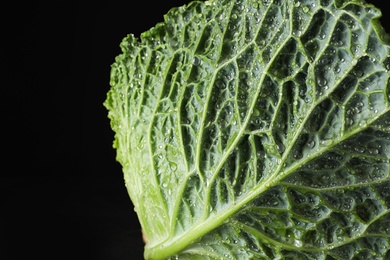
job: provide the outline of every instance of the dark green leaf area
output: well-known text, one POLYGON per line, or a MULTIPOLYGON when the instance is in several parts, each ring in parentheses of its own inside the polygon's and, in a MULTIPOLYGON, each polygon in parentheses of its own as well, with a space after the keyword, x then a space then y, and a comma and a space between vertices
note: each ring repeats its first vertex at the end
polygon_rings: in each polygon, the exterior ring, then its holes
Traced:
POLYGON ((291 187, 287 188, 279 186, 271 189, 247 206, 229 222, 204 237, 184 252, 189 255, 192 251, 197 252, 202 248, 210 257, 219 255, 223 253, 228 259, 272 259, 276 256, 282 254, 289 259, 359 259, 364 256, 370 259, 385 259, 384 257, 389 255, 389 245, 386 237, 390 234, 390 219, 389 208, 385 200, 389 200, 389 181, 370 187, 354 188, 344 191, 339 189, 321 190, 308 190, 291 187))

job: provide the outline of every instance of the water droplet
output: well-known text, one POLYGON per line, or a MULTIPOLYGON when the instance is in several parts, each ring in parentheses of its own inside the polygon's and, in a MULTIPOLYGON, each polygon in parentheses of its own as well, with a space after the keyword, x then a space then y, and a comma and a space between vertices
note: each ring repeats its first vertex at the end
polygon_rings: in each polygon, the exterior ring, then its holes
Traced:
POLYGON ((376 148, 371 148, 368 150, 369 154, 374 155, 378 155, 379 154, 379 150, 376 148))
POLYGON ((318 85, 322 87, 326 86, 327 84, 327 80, 323 78, 318 78, 317 81, 318 85))
POLYGON ((279 153, 282 154, 285 150, 285 146, 282 144, 278 144, 280 145, 276 145, 276 147, 279 153))
POLYGON ((297 151, 295 151, 293 155, 293 158, 297 160, 298 160, 303 158, 303 154, 301 152, 297 151))
POLYGON ((172 171, 176 171, 177 169, 177 164, 172 162, 171 163, 170 161, 169 166, 172 171))
POLYGON ((202 64, 202 60, 198 57, 194 57, 193 60, 193 64, 194 66, 198 66, 202 64))
POLYGON ((297 239, 295 240, 294 241, 294 246, 297 247, 302 247, 303 245, 302 241, 297 239))

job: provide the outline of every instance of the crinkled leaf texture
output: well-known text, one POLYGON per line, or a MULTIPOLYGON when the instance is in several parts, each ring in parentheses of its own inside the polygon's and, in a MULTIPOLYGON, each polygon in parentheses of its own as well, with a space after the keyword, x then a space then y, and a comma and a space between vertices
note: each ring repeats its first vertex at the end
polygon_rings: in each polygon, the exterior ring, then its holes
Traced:
POLYGON ((356 0, 212 0, 193 2, 169 11, 162 22, 141 35, 140 41, 130 34, 121 43, 122 52, 112 66, 110 89, 105 103, 114 133, 118 160, 123 167, 125 183, 147 240, 144 256, 148 259, 390 259, 390 122, 389 81, 390 59, 387 35, 378 22, 381 12, 372 5, 356 0))

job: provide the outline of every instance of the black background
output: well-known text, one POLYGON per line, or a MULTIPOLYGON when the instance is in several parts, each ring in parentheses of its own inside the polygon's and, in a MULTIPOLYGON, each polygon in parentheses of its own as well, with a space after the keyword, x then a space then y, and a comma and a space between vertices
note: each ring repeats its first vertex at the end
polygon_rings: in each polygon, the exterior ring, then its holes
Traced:
MULTIPOLYGON (((153 2, 149 1, 101 2, 89 5, 64 3, 34 4, 27 2, 20 4, 9 4, 1 8, 0 65, 1 144, 0 207, 0 260, 15 260, 31 258, 44 259, 124 260, 143 259, 143 245, 140 228, 130 200, 124 186, 121 168, 115 159, 115 152, 112 147, 113 136, 103 103, 109 88, 109 78, 110 66, 120 52, 119 45, 123 37, 130 33, 138 35, 163 20, 163 16, 171 7, 184 5, 190 1, 167 0, 153 2)), ((370 0, 386 14, 380 21, 390 33, 389 14, 385 7, 386 1, 370 0)))
POLYGON ((115 152, 112 147, 113 136, 107 116, 107 111, 103 105, 109 86, 110 66, 120 52, 119 43, 127 34, 132 33, 136 36, 163 20, 163 16, 169 9, 190 2, 177 0, 157 1, 128 1, 124 2, 106 1, 96 1, 92 4, 72 4, 66 1, 50 1, 45 4, 34 4, 30 1, 2 6, 1 11, 1 59, 0 95, 1 101, 1 139, 0 216, 0 260, 43 259, 124 260, 143 259, 143 245, 140 228, 130 200, 125 189, 121 168, 115 159, 115 152))

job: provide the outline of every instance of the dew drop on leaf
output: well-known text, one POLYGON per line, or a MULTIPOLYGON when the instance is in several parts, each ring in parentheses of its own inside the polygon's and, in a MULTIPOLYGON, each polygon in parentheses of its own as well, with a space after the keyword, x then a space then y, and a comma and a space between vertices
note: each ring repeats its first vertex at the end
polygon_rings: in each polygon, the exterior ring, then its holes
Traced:
POLYGON ((177 167, 177 164, 172 162, 169 163, 170 168, 172 171, 176 171, 177 167))
POLYGON ((302 247, 303 245, 302 241, 297 239, 295 240, 294 241, 294 246, 297 247, 302 247))
POLYGON ((308 142, 307 145, 310 149, 314 148, 315 146, 315 141, 312 140, 308 142))
POLYGON ((317 82, 320 87, 322 87, 326 86, 327 82, 327 80, 323 78, 319 77, 321 78, 318 78, 317 82))

